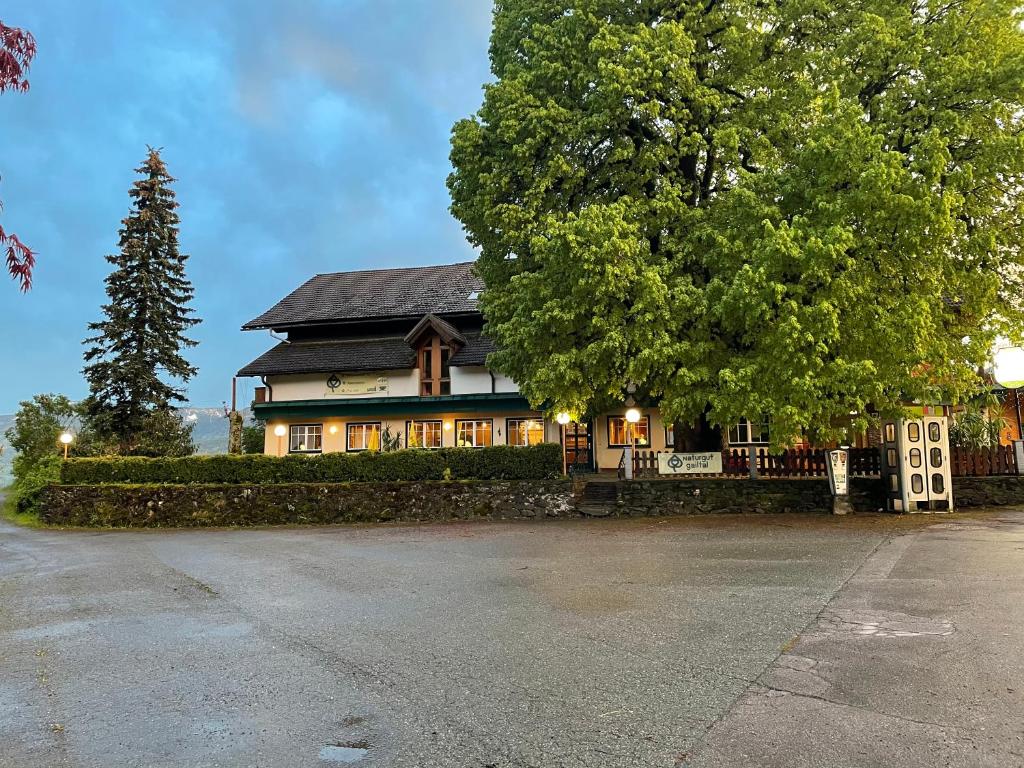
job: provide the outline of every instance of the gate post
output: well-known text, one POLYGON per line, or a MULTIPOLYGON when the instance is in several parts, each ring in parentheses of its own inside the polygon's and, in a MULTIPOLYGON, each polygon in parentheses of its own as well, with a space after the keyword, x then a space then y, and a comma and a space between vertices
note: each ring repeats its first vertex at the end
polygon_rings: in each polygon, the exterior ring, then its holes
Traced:
POLYGON ((751 480, 758 480, 757 463, 757 455, 755 445, 748 446, 749 458, 749 476, 751 480))

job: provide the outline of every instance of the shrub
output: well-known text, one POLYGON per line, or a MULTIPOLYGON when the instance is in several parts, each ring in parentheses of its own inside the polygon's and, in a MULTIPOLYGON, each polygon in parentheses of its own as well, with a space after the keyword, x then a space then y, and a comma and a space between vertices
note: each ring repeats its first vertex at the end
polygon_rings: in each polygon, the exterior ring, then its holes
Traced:
POLYGON ((16 480, 12 488, 16 511, 22 514, 38 515, 40 503, 44 492, 47 487, 58 482, 60 477, 62 460, 58 457, 52 456, 43 457, 31 462, 27 462, 19 455, 15 460, 15 468, 16 480))
POLYGON ((482 449, 451 448, 434 451, 412 449, 391 452, 331 453, 312 457, 304 456, 226 455, 173 458, 109 457, 70 460, 61 467, 60 482, 66 485, 88 485, 118 483, 139 484, 263 484, 286 483, 375 482, 429 480, 537 480, 557 477, 561 472, 561 449, 556 443, 529 447, 496 446, 482 449))

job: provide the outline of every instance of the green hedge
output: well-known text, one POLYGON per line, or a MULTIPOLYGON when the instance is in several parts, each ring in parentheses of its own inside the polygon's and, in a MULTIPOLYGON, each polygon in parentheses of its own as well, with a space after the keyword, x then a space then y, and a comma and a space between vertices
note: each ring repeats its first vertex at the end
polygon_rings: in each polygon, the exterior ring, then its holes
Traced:
POLYGON ((498 446, 480 449, 454 448, 432 451, 417 449, 383 453, 332 453, 315 456, 216 455, 176 458, 107 457, 75 459, 64 462, 61 468, 61 483, 65 485, 91 485, 116 483, 139 484, 253 484, 410 481, 427 480, 538 480, 556 477, 561 474, 562 463, 560 446, 555 443, 529 447, 498 446))

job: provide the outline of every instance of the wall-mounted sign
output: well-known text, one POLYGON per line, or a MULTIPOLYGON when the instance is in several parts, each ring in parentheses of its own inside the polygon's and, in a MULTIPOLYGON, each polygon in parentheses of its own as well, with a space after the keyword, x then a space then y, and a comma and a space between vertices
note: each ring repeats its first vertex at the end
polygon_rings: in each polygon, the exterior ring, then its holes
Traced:
POLYGON ((827 452, 827 463, 828 475, 830 483, 831 491, 834 496, 846 496, 848 493, 848 451, 844 450, 832 450, 827 452))
POLYGON ((326 381, 326 388, 325 395, 329 397, 346 397, 362 395, 386 395, 389 388, 388 377, 384 376, 379 377, 373 376, 343 376, 336 374, 331 374, 326 381))
POLYGON ((666 475, 699 474, 722 474, 722 454, 718 452, 709 452, 705 453, 658 453, 659 474, 666 475))

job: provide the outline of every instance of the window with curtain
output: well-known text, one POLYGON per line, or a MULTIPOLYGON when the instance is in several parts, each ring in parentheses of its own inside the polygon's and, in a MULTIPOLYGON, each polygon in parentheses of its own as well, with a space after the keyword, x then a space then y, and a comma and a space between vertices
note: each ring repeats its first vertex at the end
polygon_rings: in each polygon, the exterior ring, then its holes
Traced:
POLYGON ((507 440, 509 445, 518 446, 530 446, 539 444, 544 441, 544 422, 540 419, 507 419, 507 440))
POLYGON ((428 421, 409 421, 407 427, 407 448, 419 448, 436 449, 442 447, 442 434, 443 426, 441 421, 437 420, 428 421))
POLYGON ((347 425, 347 451, 380 450, 380 439, 381 427, 380 423, 355 423, 347 425))
POLYGON ((608 433, 609 447, 626 447, 629 443, 629 428, 632 427, 633 444, 637 447, 648 447, 650 443, 650 416, 643 416, 638 423, 630 425, 624 417, 608 417, 608 433))
POLYGON ((456 425, 456 447, 486 447, 492 445, 492 420, 457 420, 456 425))

